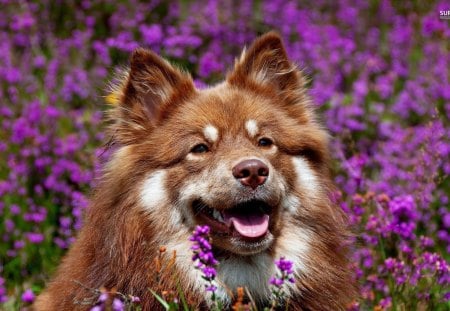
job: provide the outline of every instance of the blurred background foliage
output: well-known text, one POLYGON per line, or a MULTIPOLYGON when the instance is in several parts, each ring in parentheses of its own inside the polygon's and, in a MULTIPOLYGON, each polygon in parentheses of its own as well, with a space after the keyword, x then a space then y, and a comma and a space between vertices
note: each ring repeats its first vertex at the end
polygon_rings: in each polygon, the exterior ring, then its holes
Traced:
POLYGON ((96 0, 70 1, 18 1, 0 0, 0 275, 0 308, 17 309, 30 304, 43 287, 81 226, 83 212, 88 206, 88 196, 107 154, 101 119, 106 107, 104 97, 108 95, 107 85, 118 67, 126 66, 130 53, 139 45, 151 49, 191 72, 199 88, 220 81, 244 46, 266 31, 277 30, 285 39, 289 55, 310 78, 310 93, 333 137, 336 182, 341 190, 337 197, 342 207, 347 213, 356 236, 354 255, 355 275, 361 286, 361 299, 350 308, 365 310, 449 310, 449 291, 450 214, 449 209, 450 135, 450 20, 439 19, 439 10, 450 10, 449 2, 380 0, 298 1, 283 0, 263 1, 223 1, 211 0, 189 1, 118 1, 96 0))

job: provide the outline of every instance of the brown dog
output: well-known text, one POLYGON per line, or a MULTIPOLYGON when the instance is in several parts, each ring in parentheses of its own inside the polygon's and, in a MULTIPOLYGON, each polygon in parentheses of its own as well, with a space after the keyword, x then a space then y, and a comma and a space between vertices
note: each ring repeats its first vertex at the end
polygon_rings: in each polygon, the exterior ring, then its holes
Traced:
POLYGON ((188 300, 200 309, 207 309, 210 302, 202 277, 192 264, 189 237, 197 224, 210 225, 215 256, 218 260, 218 296, 227 307, 233 303, 233 291, 238 287, 245 287, 258 306, 268 305, 270 296, 268 280, 275 272, 274 260, 282 256, 294 262, 296 283, 288 286, 285 304, 292 310, 343 310, 351 301, 355 293, 348 266, 346 242, 348 235, 342 211, 329 198, 333 187, 329 175, 328 135, 318 123, 314 110, 305 90, 305 78, 288 59, 280 38, 276 33, 268 33, 255 41, 249 49, 243 52, 224 82, 204 90, 196 89, 189 75, 177 69, 150 51, 139 49, 132 55, 130 68, 118 89, 121 101, 113 108, 111 132, 117 147, 94 194, 83 228, 58 270, 54 279, 35 304, 36 310, 82 310, 90 307, 78 303, 93 294, 86 288, 114 288, 123 293, 139 296, 144 310, 162 310, 149 290, 176 290, 179 283, 188 300), (164 244, 168 254, 176 250, 176 259, 161 264, 170 267, 170 274, 155 266, 155 259, 162 260, 158 250, 164 244))

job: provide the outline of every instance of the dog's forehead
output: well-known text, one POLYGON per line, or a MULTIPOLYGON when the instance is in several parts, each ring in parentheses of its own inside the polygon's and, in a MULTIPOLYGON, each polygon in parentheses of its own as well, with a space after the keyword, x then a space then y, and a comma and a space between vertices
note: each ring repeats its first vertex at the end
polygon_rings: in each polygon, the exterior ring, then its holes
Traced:
POLYGON ((268 120, 273 120, 276 115, 276 108, 275 110, 269 99, 243 89, 231 88, 225 84, 212 88, 200 91, 197 97, 188 102, 184 103, 178 113, 178 118, 182 119, 183 123, 202 131, 205 135, 213 140, 219 134, 225 131, 229 133, 233 134, 246 130, 250 136, 256 135, 259 126, 268 120))

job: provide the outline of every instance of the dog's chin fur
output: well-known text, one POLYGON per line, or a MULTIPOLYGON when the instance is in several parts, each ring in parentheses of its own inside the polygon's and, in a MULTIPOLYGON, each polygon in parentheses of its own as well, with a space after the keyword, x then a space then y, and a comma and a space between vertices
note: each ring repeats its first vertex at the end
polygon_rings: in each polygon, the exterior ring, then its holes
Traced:
POLYGON ((90 306, 80 302, 93 295, 87 288, 114 288, 122 293, 139 296, 143 310, 164 310, 150 291, 177 290, 180 285, 188 302, 198 309, 206 310, 211 303, 201 273, 193 266, 190 236, 197 225, 210 224, 213 252, 218 261, 216 282, 218 298, 228 307, 234 303, 237 287, 244 287, 250 299, 260 307, 269 305, 270 297, 269 278, 276 273, 274 261, 282 256, 293 262, 295 282, 285 286, 286 295, 280 303, 292 310, 344 310, 356 295, 347 257, 349 235, 343 213, 330 199, 333 187, 329 174, 328 135, 318 123, 304 86, 305 78, 288 59, 279 36, 269 32, 257 40, 240 57, 224 82, 205 90, 196 90, 189 75, 177 69, 150 51, 139 49, 132 55, 130 69, 123 74, 123 79, 113 89, 119 101, 110 111, 110 131, 114 145, 113 154, 95 191, 82 229, 48 287, 35 303, 35 310, 87 310, 90 306), (237 223, 222 218, 233 213, 261 221, 265 226, 244 225, 259 233, 247 233, 234 227, 237 223), (248 161, 265 168, 247 181, 235 174, 236 167, 248 161))

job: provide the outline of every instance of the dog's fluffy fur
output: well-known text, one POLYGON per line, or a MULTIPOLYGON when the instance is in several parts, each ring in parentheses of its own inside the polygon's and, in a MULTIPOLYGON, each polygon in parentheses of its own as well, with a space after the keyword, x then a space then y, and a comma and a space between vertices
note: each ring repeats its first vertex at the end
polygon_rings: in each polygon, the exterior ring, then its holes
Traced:
POLYGON ((285 303, 292 310, 342 310, 352 301, 354 293, 347 257, 348 234, 343 213, 329 198, 333 188, 329 173, 328 135, 316 120, 315 112, 305 90, 305 78, 288 59, 280 38, 276 33, 268 33, 255 41, 248 50, 243 52, 224 82, 204 90, 196 89, 190 76, 174 67, 150 51, 139 49, 132 54, 130 67, 115 90, 120 99, 111 112, 111 132, 116 148, 95 191, 81 232, 60 266, 55 277, 34 305, 37 310, 83 310, 90 307, 79 303, 93 294, 86 288, 114 288, 123 293, 139 296, 144 310, 163 310, 148 289, 176 291, 179 282, 188 301, 201 309, 208 309, 209 296, 204 289, 204 281, 192 264, 189 237, 197 224, 210 224, 206 210, 223 213, 251 201, 268 207, 269 220, 268 229, 263 237, 247 239, 235 233, 225 233, 212 227, 212 241, 215 255, 219 261, 217 280, 219 297, 228 307, 233 303, 234 289, 244 287, 259 306, 267 305, 270 298, 269 279, 275 272, 274 260, 282 256, 294 262, 295 284, 288 285, 285 303), (233 169, 245 160, 258 161, 270 172, 254 188, 243 184, 239 177, 234 176, 233 169), (164 257, 158 252, 161 245, 167 249, 164 257), (155 267, 156 257, 163 268, 155 267), (173 250, 177 256, 171 263, 173 250))

